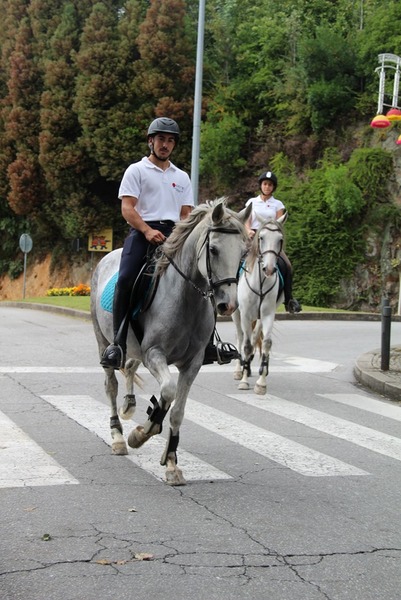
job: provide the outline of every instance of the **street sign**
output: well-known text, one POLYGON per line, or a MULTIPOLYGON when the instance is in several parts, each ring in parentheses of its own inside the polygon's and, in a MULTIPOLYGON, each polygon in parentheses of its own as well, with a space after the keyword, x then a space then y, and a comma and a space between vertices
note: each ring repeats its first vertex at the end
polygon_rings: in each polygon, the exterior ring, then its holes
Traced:
POLYGON ((22 234, 19 241, 19 245, 22 252, 27 253, 28 253, 32 250, 33 244, 32 238, 31 238, 29 234, 23 233, 25 234, 22 234))
POLYGON ((24 254, 24 265, 23 288, 23 299, 25 298, 26 284, 26 276, 27 258, 27 254, 32 250, 33 244, 32 239, 29 234, 24 233, 20 236, 19 245, 21 250, 24 254))
POLYGON ((113 247, 113 228, 106 228, 89 234, 88 243, 88 250, 94 252, 108 252, 112 251, 113 247))

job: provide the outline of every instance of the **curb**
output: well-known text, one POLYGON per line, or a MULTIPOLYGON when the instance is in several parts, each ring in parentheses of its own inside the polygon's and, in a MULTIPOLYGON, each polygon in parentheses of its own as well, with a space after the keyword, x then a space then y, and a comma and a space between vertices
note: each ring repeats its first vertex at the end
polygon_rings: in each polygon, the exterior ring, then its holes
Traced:
MULTIPOLYGON (((353 372, 356 379, 360 384, 392 400, 401 401, 401 374, 399 370, 382 371, 377 365, 381 358, 381 350, 377 349, 359 356, 355 363, 353 372)), ((399 355, 399 347, 392 347, 390 350, 390 356, 399 355)))
POLYGON ((91 315, 89 311, 82 311, 65 307, 61 307, 48 304, 33 303, 13 301, 0 301, 0 306, 7 306, 17 308, 26 308, 36 310, 47 311, 51 310, 53 312, 63 314, 69 316, 86 320, 91 320, 91 315))

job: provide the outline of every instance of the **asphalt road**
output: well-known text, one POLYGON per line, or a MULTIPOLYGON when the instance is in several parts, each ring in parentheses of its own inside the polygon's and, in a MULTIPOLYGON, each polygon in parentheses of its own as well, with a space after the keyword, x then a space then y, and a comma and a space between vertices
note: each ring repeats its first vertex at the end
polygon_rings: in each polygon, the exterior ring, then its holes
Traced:
MULTIPOLYGON (((164 443, 161 435, 127 457, 111 456, 108 423, 109 411, 105 398, 94 336, 89 322, 45 312, 0 306, 0 599, 5 600, 101 600, 147 598, 169 600, 399 600, 401 587, 401 526, 399 493, 401 481, 401 406, 362 388, 354 381, 353 368, 357 356, 380 345, 380 322, 277 321, 267 396, 238 391, 230 366, 204 366, 192 388, 180 439, 179 460, 189 485, 173 489, 163 482, 163 468, 158 465, 164 443)), ((143 422, 149 397, 158 390, 154 380, 142 370, 143 389, 137 389, 138 409, 134 420, 143 422)), ((234 341, 233 324, 219 322, 218 329, 223 340, 234 341)), ((392 323, 392 344, 401 344, 401 323, 392 323)))

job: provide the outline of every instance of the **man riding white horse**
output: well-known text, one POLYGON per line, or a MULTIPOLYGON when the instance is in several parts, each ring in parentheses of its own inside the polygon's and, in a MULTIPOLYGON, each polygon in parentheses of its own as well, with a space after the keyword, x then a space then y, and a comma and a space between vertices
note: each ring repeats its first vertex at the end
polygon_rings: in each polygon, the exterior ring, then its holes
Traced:
MULTIPOLYGON (((169 159, 179 140, 180 132, 178 124, 170 118, 160 117, 151 122, 147 132, 147 141, 151 154, 138 162, 130 165, 125 172, 119 190, 122 216, 130 226, 130 231, 124 243, 119 269, 118 279, 115 289, 113 304, 113 316, 114 342, 105 349, 101 358, 101 366, 121 369, 125 363, 127 333, 130 321, 129 313, 132 306, 131 291, 146 260, 147 254, 150 249, 164 242, 171 233, 176 222, 184 219, 191 213, 194 203, 191 183, 187 173, 175 166, 169 159)), ((204 364, 218 360, 217 350, 211 340, 206 350, 204 364)))

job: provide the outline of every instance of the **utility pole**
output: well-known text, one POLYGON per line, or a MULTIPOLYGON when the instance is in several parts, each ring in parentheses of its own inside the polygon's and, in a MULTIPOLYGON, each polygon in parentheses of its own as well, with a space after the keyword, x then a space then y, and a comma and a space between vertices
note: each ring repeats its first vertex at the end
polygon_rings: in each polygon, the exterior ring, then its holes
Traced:
POLYGON ((205 0, 199 0, 198 33, 196 63, 195 86, 194 106, 193 127, 192 156, 191 167, 191 179, 195 204, 198 204, 199 176, 200 141, 201 110, 202 102, 203 61, 204 37, 205 9, 205 0))

